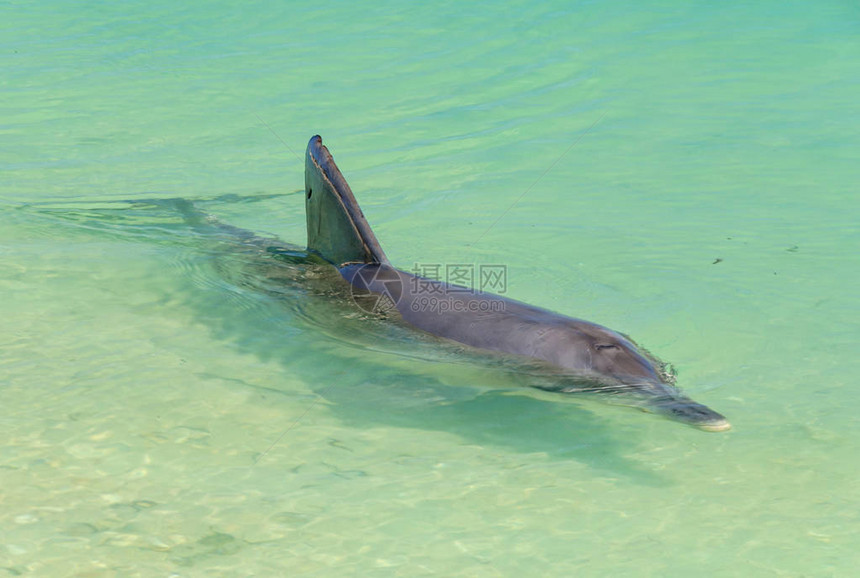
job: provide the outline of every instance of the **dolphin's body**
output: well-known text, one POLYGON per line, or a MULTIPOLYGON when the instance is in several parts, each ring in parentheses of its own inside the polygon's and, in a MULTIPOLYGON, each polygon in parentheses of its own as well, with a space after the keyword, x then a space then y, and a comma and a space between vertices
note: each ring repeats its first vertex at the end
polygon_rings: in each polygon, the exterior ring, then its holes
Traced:
POLYGON ((623 394, 640 401, 644 408, 709 431, 722 431, 730 428, 729 422, 720 414, 683 396, 657 361, 642 351, 628 338, 608 328, 586 321, 569 317, 503 297, 417 276, 392 267, 357 203, 351 190, 319 135, 309 141, 306 156, 305 183, 308 249, 335 266, 352 287, 354 293, 376 307, 395 308, 406 322, 425 332, 481 349, 527 357, 552 366, 560 376, 552 385, 535 385, 540 388, 563 392, 604 391, 623 394))

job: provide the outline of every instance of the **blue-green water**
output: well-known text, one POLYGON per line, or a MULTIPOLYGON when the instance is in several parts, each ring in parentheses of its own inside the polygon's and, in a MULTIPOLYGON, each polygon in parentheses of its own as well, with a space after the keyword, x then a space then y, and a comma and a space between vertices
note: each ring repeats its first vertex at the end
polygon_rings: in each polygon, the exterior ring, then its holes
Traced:
POLYGON ((157 0, 146 3, 69 2, 7 3, 0 7, 0 427, 0 574, 52 576, 692 576, 849 576, 855 574, 860 543, 858 341, 859 337, 860 10, 850 2, 625 2, 377 3, 208 3, 195 6, 157 0), (225 222, 301 245, 304 241, 302 149, 315 132, 330 146, 393 263, 505 264, 509 296, 622 330, 677 368, 682 388, 733 421, 731 433, 709 434, 627 408, 516 390, 501 371, 392 328, 352 318, 348 303, 304 294, 234 242, 196 233, 165 205, 119 200, 188 197, 225 222))

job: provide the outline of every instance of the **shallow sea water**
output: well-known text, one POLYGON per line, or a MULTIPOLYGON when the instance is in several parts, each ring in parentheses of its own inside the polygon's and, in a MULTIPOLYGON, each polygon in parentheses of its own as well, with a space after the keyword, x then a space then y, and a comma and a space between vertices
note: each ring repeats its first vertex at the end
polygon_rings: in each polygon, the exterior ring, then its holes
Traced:
POLYGON ((7 2, 0 17, 0 427, 0 576, 692 576, 849 576, 855 574, 860 544, 858 341, 860 126, 860 12, 852 3, 569 3, 378 3, 372 8, 354 3, 207 3, 196 8, 157 0, 145 3, 7 2), (735 427, 725 434, 706 433, 628 408, 524 390, 503 369, 387 323, 361 318, 342 295, 320 295, 238 241, 199 232, 164 199, 187 198, 225 223, 302 246, 305 239, 302 156, 307 139, 318 132, 328 144, 394 264, 504 264, 511 297, 622 330, 677 369, 680 386, 693 398, 725 414, 735 427))

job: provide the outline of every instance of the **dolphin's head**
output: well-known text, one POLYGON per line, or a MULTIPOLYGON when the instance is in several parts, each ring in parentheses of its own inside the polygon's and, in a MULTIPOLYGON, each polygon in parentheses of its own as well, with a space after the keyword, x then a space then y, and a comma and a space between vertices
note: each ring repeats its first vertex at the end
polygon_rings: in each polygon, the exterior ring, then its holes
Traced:
POLYGON ((616 394, 631 400, 637 400, 636 405, 647 411, 709 431, 722 431, 730 429, 730 424, 724 416, 684 396, 673 384, 673 378, 660 367, 660 363, 640 350, 630 339, 605 327, 586 322, 577 322, 568 335, 572 338, 561 359, 564 366, 575 371, 581 371, 601 384, 595 390, 616 394))
POLYGON ((592 336, 588 343, 588 348, 591 364, 591 370, 602 376, 606 376, 623 383, 634 383, 660 381, 659 373, 651 361, 641 353, 633 343, 609 330, 592 336))
POLYGON ((574 371, 592 375, 599 381, 624 384, 660 382, 661 377, 653 362, 641 352, 631 340, 620 334, 605 327, 585 321, 577 320, 563 328, 565 338, 558 340, 557 360, 559 365, 574 371))

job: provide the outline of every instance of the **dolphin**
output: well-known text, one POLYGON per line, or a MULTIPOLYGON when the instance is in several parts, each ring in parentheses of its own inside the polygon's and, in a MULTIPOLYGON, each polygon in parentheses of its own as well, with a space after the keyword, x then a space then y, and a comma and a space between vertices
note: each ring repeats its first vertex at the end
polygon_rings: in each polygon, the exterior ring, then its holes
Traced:
POLYGON ((333 265, 350 285, 355 301, 367 310, 393 312, 418 330, 484 351, 520 356, 543 365, 557 378, 532 385, 538 388, 561 393, 604 392, 635 400, 638 407, 708 431, 726 431, 732 426, 724 416, 684 395, 674 384, 674 378, 657 359, 638 347, 629 337, 598 324, 567 316, 501 296, 416 275, 396 268, 389 261, 328 149, 317 134, 309 140, 305 160, 305 186, 308 251, 333 265))

